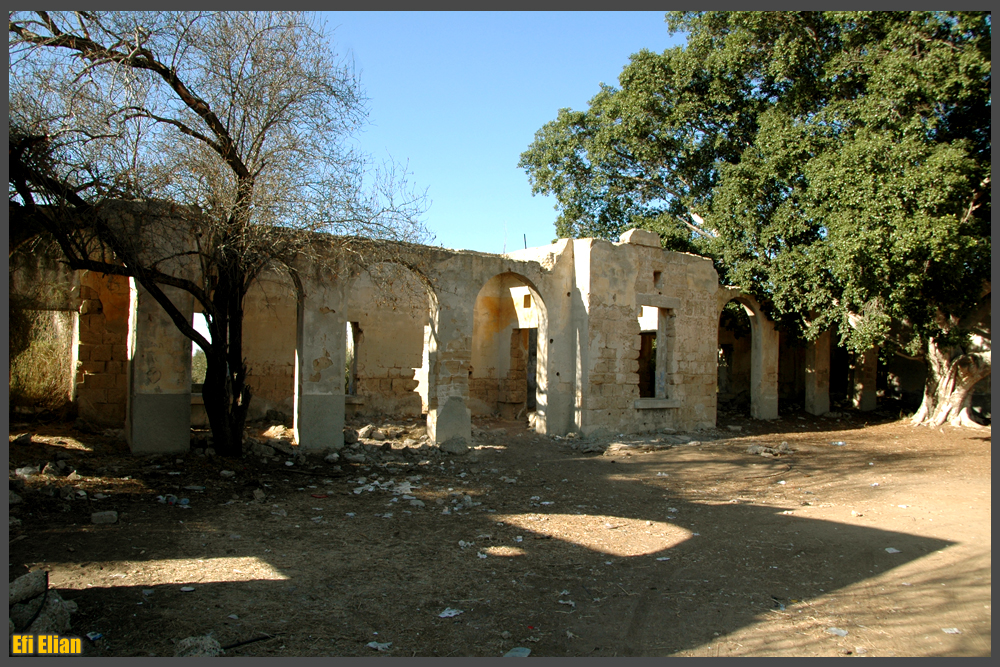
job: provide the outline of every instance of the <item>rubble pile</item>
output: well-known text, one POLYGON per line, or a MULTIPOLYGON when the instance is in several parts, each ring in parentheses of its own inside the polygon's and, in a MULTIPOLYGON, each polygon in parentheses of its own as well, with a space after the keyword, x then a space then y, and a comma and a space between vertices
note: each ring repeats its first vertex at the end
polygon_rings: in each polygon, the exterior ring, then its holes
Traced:
POLYGON ((748 447, 746 451, 748 454, 759 455, 766 458, 777 457, 787 454, 791 454, 793 451, 787 442, 783 442, 777 447, 770 447, 761 445, 753 444, 748 447))
MULTIPOLYGON (((343 462, 361 464, 381 464, 389 462, 417 462, 439 457, 445 454, 462 455, 474 446, 463 438, 453 438, 439 446, 430 443, 425 427, 421 425, 376 424, 369 423, 357 428, 349 425, 344 428, 344 449, 322 452, 327 463, 343 462)), ((262 431, 256 430, 249 432, 244 439, 244 456, 258 458, 263 462, 284 462, 284 466, 305 462, 307 457, 294 441, 293 430, 281 425, 272 425, 262 431)), ((487 440, 501 436, 506 432, 502 428, 489 431, 474 429, 473 440, 487 440)))
POLYGON ((37 570, 16 578, 10 585, 9 596, 10 611, 9 616, 9 625, 10 633, 44 634, 51 633, 59 634, 67 632, 71 626, 70 615, 78 610, 75 602, 64 600, 56 590, 49 587, 48 574, 45 570, 37 570))

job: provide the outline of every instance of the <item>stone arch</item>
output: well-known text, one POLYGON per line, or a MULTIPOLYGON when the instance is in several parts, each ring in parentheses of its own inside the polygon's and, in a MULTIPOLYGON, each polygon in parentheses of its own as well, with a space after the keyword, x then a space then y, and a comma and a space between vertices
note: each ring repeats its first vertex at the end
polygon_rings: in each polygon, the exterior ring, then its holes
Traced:
POLYGON ((383 262, 365 268, 351 281, 346 293, 345 314, 345 413, 347 417, 358 415, 389 414, 412 417, 427 413, 432 375, 429 371, 429 346, 437 303, 437 298, 432 285, 420 272, 401 263, 383 262))
POLYGON ((717 319, 721 317, 722 311, 727 303, 734 300, 742 305, 750 321, 751 329, 750 398, 751 406, 751 417, 758 419, 776 419, 778 415, 778 334, 773 322, 765 316, 761 307, 754 297, 744 293, 738 288, 720 288, 717 304, 717 319))
POLYGON ((271 414, 273 419, 279 412, 286 421, 294 412, 296 347, 299 334, 299 320, 298 305, 302 297, 302 284, 297 274, 290 270, 271 270, 261 274, 251 283, 244 300, 243 352, 248 364, 247 380, 253 393, 248 419, 259 419, 271 414))
POLYGON ((515 419, 533 413, 532 422, 536 431, 545 432, 548 395, 548 311, 537 287, 524 275, 509 270, 495 275, 485 282, 477 294, 474 308, 470 375, 469 380, 470 407, 473 414, 491 414, 498 411, 505 419, 515 419))

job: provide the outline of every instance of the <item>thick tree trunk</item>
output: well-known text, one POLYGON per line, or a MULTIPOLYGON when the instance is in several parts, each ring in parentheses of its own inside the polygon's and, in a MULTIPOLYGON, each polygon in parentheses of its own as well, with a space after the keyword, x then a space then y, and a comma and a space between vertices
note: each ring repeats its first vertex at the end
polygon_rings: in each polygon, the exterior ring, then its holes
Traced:
POLYGON ((247 368, 242 355, 242 330, 243 308, 242 290, 220 284, 213 296, 213 303, 216 307, 216 314, 211 323, 211 350, 206 351, 206 376, 203 388, 204 405, 212 433, 215 451, 224 456, 239 456, 242 452, 243 433, 251 395, 250 387, 246 383, 247 368))
POLYGON ((927 356, 927 379, 925 384, 922 404, 912 418, 911 423, 938 426, 946 422, 956 426, 981 427, 970 415, 972 391, 977 382, 991 374, 991 353, 988 347, 984 350, 966 351, 959 348, 941 348, 933 338, 928 341, 927 356))

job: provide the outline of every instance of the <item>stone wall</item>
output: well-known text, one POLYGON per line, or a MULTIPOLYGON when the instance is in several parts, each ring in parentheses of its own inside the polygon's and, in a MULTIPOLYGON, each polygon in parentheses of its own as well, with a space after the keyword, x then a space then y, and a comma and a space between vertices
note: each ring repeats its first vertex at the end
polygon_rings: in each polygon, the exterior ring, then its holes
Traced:
POLYGON ((616 244, 594 239, 574 240, 575 286, 579 296, 573 318, 584 343, 579 351, 576 391, 579 408, 575 427, 586 434, 594 431, 635 432, 662 428, 691 429, 715 425, 717 311, 716 306, 717 275, 710 260, 692 255, 663 251, 654 233, 637 234, 635 229, 616 244), (656 396, 640 399, 638 372, 642 306, 655 307, 658 330, 656 396))
POLYGON ((423 412, 426 401, 417 390, 421 382, 416 378, 424 364, 425 327, 428 323, 431 304, 424 285, 413 273, 399 266, 381 265, 363 273, 353 283, 348 294, 347 321, 356 324, 357 338, 354 353, 356 361, 345 369, 345 391, 349 383, 346 374, 355 373, 354 394, 354 414, 370 416, 384 414, 408 416, 418 416, 423 412))
MULTIPOLYGON (((339 448, 345 417, 351 414, 427 415, 428 433, 435 442, 471 435, 471 415, 499 413, 506 418, 522 417, 534 403, 534 427, 541 433, 639 432, 665 428, 687 430, 714 426, 717 408, 719 311, 725 300, 741 297, 754 312, 754 335, 763 330, 760 381, 766 395, 759 414, 777 410, 777 335, 753 301, 731 290, 723 294, 710 259, 662 250, 657 235, 633 229, 616 243, 593 239, 561 240, 548 246, 499 255, 400 244, 392 262, 363 268, 343 254, 315 263, 323 248, 295 264, 289 277, 263 276, 248 294, 245 305, 244 348, 252 391, 251 419, 274 409, 293 416, 296 438, 304 448, 339 448), (647 380, 640 390, 639 358, 643 331, 647 331, 647 380)), ((124 420, 134 451, 166 451, 185 447, 191 420, 190 345, 147 293, 128 289, 128 282, 83 276, 79 293, 79 404, 103 423, 124 420)), ((182 313, 193 316, 194 299, 179 296, 182 313)))
POLYGON ((271 274, 265 274, 252 285, 246 296, 243 346, 244 356, 250 361, 247 379, 253 393, 248 418, 255 419, 263 417, 268 411, 275 410, 290 418, 294 410, 295 353, 297 324, 297 294, 291 279, 271 274))
POLYGON ((476 298, 473 319, 471 373, 469 380, 470 406, 474 415, 499 414, 509 420, 526 411, 527 395, 527 370, 529 329, 537 329, 539 320, 537 298, 518 275, 507 273, 492 277, 482 288, 476 298))
POLYGON ((124 421, 129 382, 129 358, 127 349, 129 332, 130 294, 129 279, 118 276, 109 276, 86 271, 80 273, 79 341, 77 358, 76 389, 79 417, 96 425, 120 427, 124 421))

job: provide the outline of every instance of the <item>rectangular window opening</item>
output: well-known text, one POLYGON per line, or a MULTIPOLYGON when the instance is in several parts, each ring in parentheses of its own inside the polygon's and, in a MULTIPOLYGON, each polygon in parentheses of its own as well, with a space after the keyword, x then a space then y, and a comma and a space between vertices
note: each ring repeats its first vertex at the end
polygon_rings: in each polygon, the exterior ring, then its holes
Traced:
POLYGON ((656 332, 644 332, 640 334, 640 342, 639 365, 638 371, 639 377, 639 398, 655 398, 655 372, 656 350, 656 332))
POLYGON ((672 309, 642 305, 639 318, 640 330, 640 345, 638 361, 639 389, 639 398, 647 398, 666 399, 670 398, 671 377, 673 370, 674 324, 674 314, 672 309))

